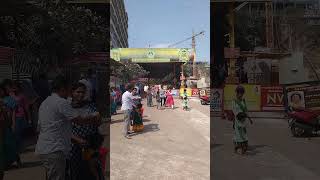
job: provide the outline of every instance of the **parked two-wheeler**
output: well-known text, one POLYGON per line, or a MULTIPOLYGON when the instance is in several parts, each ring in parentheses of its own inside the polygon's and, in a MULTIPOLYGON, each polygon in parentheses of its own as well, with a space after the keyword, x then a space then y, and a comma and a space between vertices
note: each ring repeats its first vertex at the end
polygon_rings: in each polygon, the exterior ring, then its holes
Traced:
POLYGON ((309 110, 298 110, 300 111, 296 111, 288 112, 288 121, 289 127, 293 136, 296 137, 306 136, 315 135, 320 133, 320 121, 318 117, 320 116, 320 112, 313 111, 309 110))
POLYGON ((210 104, 210 100, 209 96, 200 96, 200 99, 201 105, 206 105, 210 104))

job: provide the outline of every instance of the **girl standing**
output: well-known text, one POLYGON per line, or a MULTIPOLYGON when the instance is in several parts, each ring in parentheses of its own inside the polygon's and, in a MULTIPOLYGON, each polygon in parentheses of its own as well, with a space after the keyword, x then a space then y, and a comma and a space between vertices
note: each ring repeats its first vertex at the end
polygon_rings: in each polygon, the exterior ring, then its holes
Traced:
MULTIPOLYGON (((234 150, 237 154, 240 149, 240 154, 245 154, 247 150, 248 146, 248 139, 246 125, 246 119, 248 118, 247 113, 247 106, 244 98, 243 98, 245 91, 245 90, 242 86, 238 86, 236 89, 236 99, 233 100, 232 105, 232 110, 235 116, 234 125, 234 146, 235 144, 234 150)), ((251 124, 253 123, 251 119, 249 119, 251 124)))
POLYGON ((183 110, 186 110, 187 112, 188 108, 188 99, 186 89, 184 89, 184 92, 182 97, 183 99, 183 110))

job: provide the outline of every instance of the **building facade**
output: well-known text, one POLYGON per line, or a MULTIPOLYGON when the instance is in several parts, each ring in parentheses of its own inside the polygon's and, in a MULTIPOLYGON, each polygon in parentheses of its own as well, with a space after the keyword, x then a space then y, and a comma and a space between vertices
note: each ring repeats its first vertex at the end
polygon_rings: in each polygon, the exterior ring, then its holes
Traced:
POLYGON ((111 49, 114 48, 127 48, 128 46, 128 15, 125 8, 124 0, 110 0, 110 41, 111 49))

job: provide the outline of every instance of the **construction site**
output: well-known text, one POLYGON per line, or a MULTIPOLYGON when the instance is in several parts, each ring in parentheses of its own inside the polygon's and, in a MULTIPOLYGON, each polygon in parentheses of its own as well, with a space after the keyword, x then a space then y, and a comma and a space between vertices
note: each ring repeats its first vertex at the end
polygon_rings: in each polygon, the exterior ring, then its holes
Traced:
MULTIPOLYGON (((298 84, 305 84, 304 87, 313 87, 318 84, 320 68, 319 61, 320 13, 319 9, 320 1, 316 0, 238 0, 234 1, 222 0, 213 0, 211 3, 211 22, 213 29, 213 39, 211 47, 211 51, 213 62, 213 73, 211 77, 213 80, 213 87, 217 89, 212 92, 218 91, 224 93, 224 97, 231 95, 234 84, 243 84, 247 86, 248 90, 255 89, 256 97, 252 97, 251 101, 252 105, 252 110, 261 111, 267 106, 272 106, 272 103, 265 102, 264 97, 270 97, 275 89, 284 97, 275 106, 278 111, 283 111, 288 102, 286 100, 287 89, 292 86, 298 84)), ((224 100, 220 100, 221 104, 217 105, 217 111, 223 109, 228 110, 228 101, 226 97, 224 100)), ((306 96, 312 92, 304 92, 306 96)), ((320 106, 316 102, 313 106, 320 106)))

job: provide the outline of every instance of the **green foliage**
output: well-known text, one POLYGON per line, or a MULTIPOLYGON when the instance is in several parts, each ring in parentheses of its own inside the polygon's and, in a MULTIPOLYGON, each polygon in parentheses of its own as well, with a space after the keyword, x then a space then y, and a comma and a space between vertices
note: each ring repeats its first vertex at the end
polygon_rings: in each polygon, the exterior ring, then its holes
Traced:
POLYGON ((111 71, 113 75, 119 78, 124 82, 129 82, 129 81, 137 78, 144 77, 150 73, 145 70, 139 65, 135 63, 131 63, 127 62, 122 64, 124 64, 124 66, 110 66, 111 71))
POLYGON ((19 14, 9 14, 0 16, 1 38, 2 42, 0 43, 21 50, 15 59, 15 64, 21 66, 32 65, 33 69, 27 71, 34 71, 29 73, 39 72, 41 70, 46 71, 51 67, 55 65, 61 66, 66 63, 66 60, 80 54, 90 51, 108 51, 108 26, 105 19, 88 9, 67 4, 63 1, 48 1, 36 0, 32 7, 37 10, 30 14, 23 13, 19 14))

